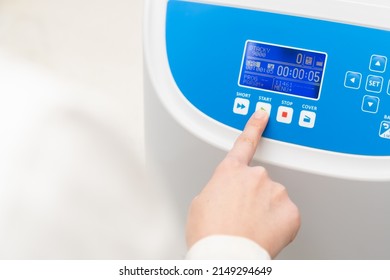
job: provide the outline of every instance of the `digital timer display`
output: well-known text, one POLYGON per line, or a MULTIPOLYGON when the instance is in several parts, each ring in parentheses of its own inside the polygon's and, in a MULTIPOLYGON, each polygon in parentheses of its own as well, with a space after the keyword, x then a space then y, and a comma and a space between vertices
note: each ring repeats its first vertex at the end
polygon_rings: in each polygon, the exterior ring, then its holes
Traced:
POLYGON ((239 78, 239 85, 245 87, 286 94, 313 99, 319 99, 321 90, 323 77, 326 65, 327 55, 326 53, 315 51, 290 47, 260 42, 251 41, 247 41, 245 47, 239 78))

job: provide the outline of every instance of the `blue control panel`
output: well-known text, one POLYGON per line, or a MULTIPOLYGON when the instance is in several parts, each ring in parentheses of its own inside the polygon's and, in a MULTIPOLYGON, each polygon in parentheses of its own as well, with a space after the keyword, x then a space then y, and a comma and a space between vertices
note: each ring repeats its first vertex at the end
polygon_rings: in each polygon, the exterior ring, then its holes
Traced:
POLYGON ((366 156, 390 156, 390 70, 388 66, 390 55, 390 31, 309 18, 177 0, 169 0, 167 10, 166 37, 168 58, 173 78, 187 100, 206 115, 223 124, 241 130, 253 112, 261 108, 269 112, 270 120, 264 135, 270 139, 325 151, 366 156))

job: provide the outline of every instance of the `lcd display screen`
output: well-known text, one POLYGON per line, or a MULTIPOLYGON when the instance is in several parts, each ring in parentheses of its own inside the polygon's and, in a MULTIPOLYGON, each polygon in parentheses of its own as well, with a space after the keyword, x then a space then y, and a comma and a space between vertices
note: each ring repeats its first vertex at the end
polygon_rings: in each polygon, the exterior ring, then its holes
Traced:
POLYGON ((326 53, 315 51, 284 46, 254 41, 247 41, 245 46, 239 78, 239 85, 245 87, 292 95, 305 98, 315 99, 319 99, 320 95, 327 57, 326 53))

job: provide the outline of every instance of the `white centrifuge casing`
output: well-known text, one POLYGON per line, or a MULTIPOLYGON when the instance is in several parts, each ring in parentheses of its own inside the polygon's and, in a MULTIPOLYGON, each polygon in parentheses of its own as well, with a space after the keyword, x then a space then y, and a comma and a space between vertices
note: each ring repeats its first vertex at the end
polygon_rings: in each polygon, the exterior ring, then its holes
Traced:
MULTIPOLYGON (((184 229, 187 208, 191 200, 202 188, 253 112, 260 107, 270 112, 270 121, 254 160, 266 166, 274 179, 283 183, 302 213, 302 228, 295 242, 281 254, 280 258, 323 259, 385 259, 390 257, 390 182, 390 60, 390 24, 388 20, 390 6, 383 1, 338 1, 334 0, 310 1, 215 0, 211 1, 154 0, 146 1, 144 45, 145 67, 145 111, 147 166, 157 184, 164 185, 171 191, 184 229)), ((178 242, 178 248, 168 257, 179 257, 185 242, 178 242)))

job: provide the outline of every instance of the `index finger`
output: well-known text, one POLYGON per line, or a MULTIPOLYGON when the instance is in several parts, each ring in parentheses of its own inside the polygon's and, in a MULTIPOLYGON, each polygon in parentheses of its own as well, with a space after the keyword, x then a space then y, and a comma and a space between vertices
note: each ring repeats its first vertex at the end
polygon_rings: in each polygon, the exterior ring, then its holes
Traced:
POLYGON ((249 164, 254 156, 257 146, 264 130, 268 122, 269 116, 267 112, 260 109, 254 113, 248 121, 244 129, 240 135, 236 140, 233 147, 228 154, 227 157, 232 157, 244 164, 249 164))

